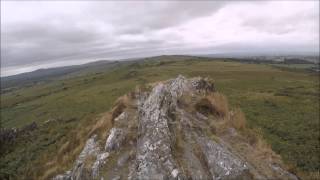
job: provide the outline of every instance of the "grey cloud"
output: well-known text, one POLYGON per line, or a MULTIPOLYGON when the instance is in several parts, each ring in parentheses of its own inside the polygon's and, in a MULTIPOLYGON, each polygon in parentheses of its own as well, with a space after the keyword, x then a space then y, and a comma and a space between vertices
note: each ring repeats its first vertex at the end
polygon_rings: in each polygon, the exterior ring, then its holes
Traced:
MULTIPOLYGON (((198 52, 209 53, 215 51, 224 51, 236 49, 246 49, 244 44, 237 44, 237 41, 228 45, 217 46, 215 41, 220 39, 211 39, 211 28, 215 29, 222 35, 228 40, 228 34, 224 34, 224 29, 219 26, 212 27, 203 27, 199 26, 183 27, 183 25, 205 17, 213 17, 220 12, 229 13, 227 8, 232 4, 242 8, 242 4, 237 2, 211 1, 153 1, 149 2, 133 1, 123 1, 119 2, 103 1, 86 2, 78 7, 79 2, 74 2, 65 7, 63 2, 58 2, 62 6, 55 9, 45 6, 41 6, 51 12, 39 11, 35 1, 32 6, 25 6, 26 12, 19 14, 15 13, 13 7, 11 15, 1 16, 1 68, 39 64, 48 64, 54 62, 72 61, 79 59, 93 59, 102 58, 106 59, 123 58, 134 56, 148 56, 153 55, 198 52), (201 39, 207 39, 208 48, 201 46, 201 39), (12 21, 9 16, 17 16, 12 21), (209 31, 201 35, 202 30, 209 31), (70 6, 74 6, 69 12, 70 6)), ((243 17, 240 25, 256 31, 271 34, 285 35, 297 30, 297 23, 302 26, 304 22, 315 23, 314 20, 319 18, 312 13, 306 12, 303 16, 295 14, 285 18, 272 19, 267 16, 257 17, 243 17)), ((268 48, 272 48, 275 42, 266 42, 268 48)), ((288 47, 294 46, 288 43, 280 45, 288 47)), ((212 23, 209 19, 206 23, 210 25, 212 23)), ((223 20, 228 21, 228 15, 223 20)), ((293 45, 299 47, 298 43, 293 45)), ((19 6, 19 2, 14 5, 19 6)), ((24 5, 28 5, 27 1, 24 5)))
POLYGON ((2 30, 4 34, 4 38, 8 41, 8 43, 22 42, 26 41, 27 42, 39 42, 44 41, 50 39, 57 41, 69 43, 77 43, 94 41, 99 38, 99 34, 93 29, 88 28, 84 27, 76 27, 74 23, 67 21, 69 22, 58 24, 60 25, 55 25, 51 22, 47 22, 42 24, 38 24, 37 22, 31 22, 16 24, 9 24, 5 26, 2 30))
POLYGON ((12 24, 6 24, 2 26, 1 39, 2 48, 1 49, 1 63, 3 67, 24 64, 41 62, 42 63, 52 61, 55 59, 68 59, 65 57, 78 57, 80 56, 87 57, 91 54, 95 54, 100 53, 108 55, 108 53, 102 53, 103 51, 108 52, 108 49, 103 49, 106 44, 113 44, 113 47, 124 46, 140 48, 156 46, 164 42, 158 39, 151 38, 141 41, 137 40, 132 42, 128 39, 121 39, 121 34, 146 36, 145 33, 150 31, 173 26, 196 17, 212 13, 221 7, 223 3, 218 2, 212 3, 211 2, 197 3, 192 2, 182 3, 172 2, 174 3, 148 3, 135 7, 135 2, 127 3, 111 4, 112 8, 108 7, 111 3, 106 3, 102 2, 93 4, 84 10, 83 16, 77 17, 64 16, 60 14, 54 17, 41 17, 37 20, 12 24), (89 23, 93 26, 79 26, 78 21, 91 22, 85 14, 91 14, 99 24, 89 23), (114 27, 114 32, 109 31, 99 32, 98 30, 101 23, 107 26, 114 27))
POLYGON ((101 19, 116 25, 120 30, 120 32, 127 33, 141 33, 149 30, 166 28, 177 25, 195 18, 202 17, 214 13, 224 6, 227 3, 224 1, 203 1, 197 2, 193 1, 189 1, 153 2, 141 2, 137 2, 121 3, 112 4, 108 3, 104 3, 101 5, 93 5, 92 8, 96 13, 105 17, 101 19), (111 7, 111 11, 105 11, 111 7))
POLYGON ((220 45, 208 47, 212 50, 217 52, 230 53, 238 53, 255 54, 260 54, 258 53, 266 54, 290 54, 295 53, 299 54, 299 52, 310 52, 310 50, 316 46, 312 45, 298 42, 295 44, 290 43, 286 42, 279 43, 278 41, 277 43, 271 42, 266 42, 262 44, 252 43, 253 42, 248 43, 238 42, 234 42, 230 43, 227 43, 220 45))
POLYGON ((255 29, 258 31, 263 32, 274 34, 279 34, 277 35, 286 34, 295 31, 302 25, 302 26, 307 23, 312 23, 315 25, 319 20, 319 18, 315 12, 310 11, 308 12, 298 13, 292 14, 289 16, 280 19, 276 19, 268 17, 269 16, 257 17, 248 18, 244 20, 243 19, 242 25, 255 29))
MULTIPOLYGON (((217 10, 222 7, 223 3, 219 2, 208 2, 198 3, 192 2, 180 3, 174 2, 172 3, 157 3, 143 4, 137 8, 134 8, 134 3, 120 5, 116 4, 111 11, 106 11, 108 4, 95 4, 86 10, 84 14, 90 13, 95 17, 98 22, 115 27, 115 32, 100 32, 95 29, 100 25, 92 23, 93 27, 80 27, 72 17, 57 16, 53 18, 47 17, 42 17, 37 21, 22 22, 17 24, 6 24, 2 29, 2 41, 1 39, 2 49, 1 62, 2 66, 13 66, 21 64, 34 63, 40 62, 42 63, 51 61, 57 59, 66 59, 72 57, 87 57, 93 54, 109 55, 108 50, 103 48, 105 44, 112 44, 118 48, 126 45, 128 50, 135 48, 146 48, 163 45, 166 41, 150 37, 145 40, 140 40, 130 41, 130 39, 122 39, 120 35, 130 35, 134 37, 135 35, 144 36, 152 30, 154 31, 176 25, 185 21, 213 13, 217 10), (119 36, 116 38, 111 38, 115 36, 119 36)), ((88 21, 84 15, 83 17, 76 20, 88 21)), ((117 53, 110 53, 111 56, 117 53)))
POLYGON ((26 63, 37 62, 45 62, 59 57, 70 56, 73 54, 85 52, 86 50, 94 48, 102 43, 99 44, 100 40, 108 40, 108 35, 99 33, 92 29, 77 27, 69 21, 67 26, 62 23, 60 27, 50 23, 44 24, 39 24, 29 22, 31 23, 27 23, 8 25, 2 29, 1 48, 1 62, 3 66, 11 66, 26 63))
POLYGON ((120 36, 117 39, 110 37, 110 34, 97 32, 92 29, 87 29, 75 28, 75 26, 71 25, 66 29, 62 29, 51 24, 42 25, 29 23, 25 24, 16 25, 5 30, 3 39, 2 40, 2 52, 1 56, 2 62, 2 66, 14 66, 22 64, 41 63, 79 58, 87 58, 103 56, 117 56, 122 57, 126 55, 126 51, 134 51, 138 49, 159 47, 161 45, 165 45, 165 40, 150 38, 150 37, 143 40, 129 40, 120 36))

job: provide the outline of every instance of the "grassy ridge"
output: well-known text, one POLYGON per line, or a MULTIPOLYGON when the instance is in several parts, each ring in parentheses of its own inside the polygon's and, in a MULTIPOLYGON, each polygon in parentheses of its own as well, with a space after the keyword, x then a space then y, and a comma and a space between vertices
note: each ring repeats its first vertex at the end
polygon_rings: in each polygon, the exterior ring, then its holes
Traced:
POLYGON ((159 58, 154 61, 137 62, 133 64, 123 65, 103 73, 90 73, 82 76, 64 79, 17 90, 2 95, 1 104, 1 119, 3 127, 20 127, 33 121, 43 124, 47 120, 54 119, 59 121, 50 126, 44 125, 27 137, 20 137, 17 142, 12 148, 11 152, 5 156, 1 157, 1 173, 13 174, 17 172, 24 174, 24 170, 36 169, 43 164, 41 154, 55 155, 59 148, 66 140, 70 140, 70 131, 81 131, 84 124, 93 123, 98 114, 109 110, 116 98, 133 89, 136 85, 169 79, 181 74, 188 77, 199 76, 209 76, 215 80, 217 89, 227 96, 232 106, 240 107, 246 115, 249 126, 259 129, 274 150, 282 156, 287 163, 298 167, 298 171, 309 172, 319 171, 319 110, 319 81, 316 75, 312 74, 282 70, 266 65, 244 64, 234 62, 210 61, 193 58, 186 60, 175 60, 171 56, 169 60, 159 58), (33 146, 28 146, 31 140, 33 146), (21 156, 22 152, 26 156, 21 156))

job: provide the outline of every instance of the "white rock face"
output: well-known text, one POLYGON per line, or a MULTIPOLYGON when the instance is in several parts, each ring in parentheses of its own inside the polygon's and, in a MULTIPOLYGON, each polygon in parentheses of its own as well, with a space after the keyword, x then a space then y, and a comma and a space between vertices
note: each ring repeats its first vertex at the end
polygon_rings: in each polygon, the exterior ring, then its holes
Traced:
POLYGON ((72 170, 70 171, 68 171, 64 174, 55 176, 53 179, 56 180, 79 180, 88 178, 92 178, 88 172, 84 168, 84 163, 87 157, 88 158, 90 156, 94 156, 94 157, 98 155, 100 151, 100 149, 97 143, 97 137, 98 136, 94 135, 92 137, 88 139, 82 151, 78 157, 72 170))
POLYGON ((177 178, 179 173, 178 169, 174 169, 171 173, 171 174, 173 178, 177 178))
POLYGON ((139 108, 140 115, 139 118, 139 129, 141 136, 137 143, 137 154, 136 158, 137 164, 137 179, 162 179, 170 176, 170 172, 177 166, 175 161, 173 159, 171 149, 171 136, 168 124, 169 119, 168 114, 171 102, 171 95, 167 88, 164 84, 158 84, 153 90, 149 96, 143 104, 143 106, 139 108))
POLYGON ((169 80, 168 88, 169 92, 175 101, 178 97, 179 97, 186 91, 190 89, 190 84, 189 84, 187 79, 184 77, 180 75, 177 78, 170 81, 169 80))
MULTIPOLYGON (((183 178, 184 174, 179 177, 179 168, 173 156, 172 147, 174 136, 171 131, 169 125, 173 120, 170 116, 170 114, 175 113, 177 108, 177 99, 187 92, 196 93, 199 91, 213 90, 213 87, 203 82, 201 78, 189 80, 180 75, 175 79, 169 81, 164 84, 161 83, 154 87, 150 94, 142 104, 144 105, 138 107, 140 112, 139 121, 139 132, 141 136, 138 141, 137 148, 137 179, 152 179, 157 178, 161 179, 166 178, 183 178)), ((201 176, 205 178, 205 175, 201 176)))
POLYGON ((122 129, 118 128, 112 128, 110 132, 110 134, 106 142, 105 149, 105 150, 111 152, 109 151, 115 150, 119 148, 121 144, 125 139, 126 132, 122 129))
POLYGON ((201 149, 205 156, 211 174, 213 179, 240 179, 247 176, 249 177, 250 176, 245 174, 247 174, 249 169, 248 168, 245 162, 244 162, 230 152, 227 148, 222 145, 210 140, 206 137, 199 137, 198 140, 201 149))
POLYGON ((105 162, 109 155, 109 153, 107 152, 101 152, 99 146, 97 142, 97 137, 98 136, 94 135, 92 137, 88 139, 82 151, 79 155, 72 170, 68 171, 64 174, 60 175, 58 175, 52 179, 57 180, 73 180, 92 179, 97 178, 99 174, 99 170, 100 168, 105 162), (92 156, 96 158, 96 160, 93 164, 91 169, 84 169, 85 161, 89 156, 92 156))
POLYGON ((99 145, 98 147, 96 140, 97 142, 97 137, 98 136, 94 135, 92 137, 88 139, 84 147, 84 148, 78 157, 77 161, 76 159, 76 164, 82 164, 86 158, 90 155, 94 155, 95 157, 99 152, 100 150, 99 145))
POLYGON ((75 180, 78 180, 90 177, 89 175, 90 173, 85 170, 84 169, 84 163, 87 157, 88 158, 90 156, 97 156, 100 150, 99 146, 98 146, 96 141, 98 136, 94 135, 92 137, 88 139, 86 143, 84 148, 80 154, 77 159, 74 167, 72 171, 71 172, 71 178, 75 180))

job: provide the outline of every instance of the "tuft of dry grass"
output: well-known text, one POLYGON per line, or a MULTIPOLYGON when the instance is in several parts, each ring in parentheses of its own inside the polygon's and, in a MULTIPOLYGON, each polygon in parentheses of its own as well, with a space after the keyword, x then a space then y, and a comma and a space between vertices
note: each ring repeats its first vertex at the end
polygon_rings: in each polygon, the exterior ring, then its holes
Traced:
POLYGON ((111 129, 112 125, 112 114, 109 112, 105 113, 104 113, 101 118, 97 121, 91 129, 89 135, 89 136, 93 136, 91 135, 96 134, 103 139, 106 139, 108 132, 111 129))
POLYGON ((84 168, 88 169, 92 169, 91 168, 94 163, 96 159, 96 157, 97 156, 91 155, 87 157, 84 162, 84 168))
MULTIPOLYGON (((43 166, 43 172, 41 172, 42 175, 38 174, 34 177, 40 177, 40 179, 49 179, 57 174, 62 173, 66 170, 71 168, 75 160, 78 156, 82 150, 84 146, 87 139, 94 134, 96 134, 102 139, 106 139, 109 131, 112 127, 114 122, 114 118, 118 117, 124 110, 126 108, 132 106, 132 100, 133 94, 125 95, 120 97, 116 102, 114 108, 109 112, 104 113, 98 116, 98 118, 92 124, 92 121, 88 121, 87 125, 83 126, 84 128, 78 129, 78 131, 75 130, 72 132, 70 134, 67 141, 58 149, 58 154, 52 159, 46 156, 43 156, 41 162, 50 162, 43 166)), ((88 159, 86 163, 89 167, 91 162, 92 164, 93 159, 88 159)))
POLYGON ((114 119, 120 115, 126 107, 125 104, 120 101, 121 102, 117 103, 117 105, 111 110, 111 114, 112 124, 114 124, 114 119))
POLYGON ((77 134, 72 133, 74 135, 70 137, 70 140, 65 143, 59 148, 58 153, 54 158, 46 156, 44 156, 40 159, 43 159, 43 162, 48 162, 43 167, 43 171, 38 173, 42 173, 41 175, 39 174, 35 176, 39 178, 40 179, 49 179, 53 177, 55 175, 59 173, 63 173, 63 172, 71 167, 74 161, 83 149, 84 145, 83 138, 81 141, 81 137, 77 134))
MULTIPOLYGON (((229 111, 228 102, 225 96, 216 92, 208 94, 204 97, 199 98, 194 105, 195 110, 202 113, 206 115, 213 115, 216 117, 209 117, 208 125, 211 133, 210 137, 215 141, 219 141, 219 138, 223 138, 223 140, 227 142, 249 162, 257 169, 262 172, 268 177, 273 177, 276 175, 269 165, 274 164, 278 165, 284 169, 288 169, 295 174, 300 173, 294 172, 295 168, 286 167, 282 161, 281 156, 277 154, 273 151, 271 147, 263 138, 262 133, 257 130, 248 128, 246 125, 246 118, 244 113, 238 108, 229 111), (232 131, 232 129, 236 130, 238 131, 232 131)), ((317 177, 317 173, 310 175, 310 177, 317 177)), ((201 153, 196 155, 201 158, 201 153)))
POLYGON ((112 124, 114 124, 114 119, 120 115, 124 110, 125 109, 129 107, 130 107, 134 106, 132 104, 133 100, 132 99, 134 96, 134 94, 129 94, 131 93, 127 94, 118 98, 115 104, 114 108, 112 108, 111 113, 112 124))
POLYGON ((43 175, 40 179, 48 179, 48 177, 52 177, 53 176, 58 172, 59 172, 59 167, 55 166, 54 166, 50 168, 45 171, 43 175))
POLYGON ((256 155, 260 155, 263 159, 271 159, 269 158, 276 159, 280 159, 280 156, 276 154, 272 151, 271 147, 260 135, 256 135, 257 137, 257 141, 254 145, 254 148, 258 151, 256 152, 260 152, 256 155))
POLYGON ((231 124, 231 126, 235 128, 236 129, 240 130, 244 130, 246 127, 246 121, 245 114, 240 110, 242 109, 238 108, 236 109, 230 113, 230 117, 228 119, 231 124))
POLYGON ((210 101, 213 106, 215 110, 220 116, 224 117, 228 114, 229 110, 227 98, 222 94, 218 92, 214 92, 216 93, 213 93, 208 96, 207 97, 209 101, 210 101))
POLYGON ((67 140, 58 150, 57 156, 53 158, 45 155, 41 158, 41 162, 48 162, 42 167, 43 171, 38 173, 33 176, 38 178, 35 179, 50 179, 55 175, 63 172, 72 167, 73 163, 78 156, 82 150, 84 146, 87 139, 94 134, 96 134, 100 137, 106 138, 107 134, 109 130, 112 126, 111 117, 111 113, 107 112, 100 115, 94 124, 88 123, 89 124, 80 130, 71 132, 67 140))
POLYGON ((228 102, 225 96, 217 92, 213 93, 211 93, 203 98, 200 99, 195 105, 195 109, 200 112, 207 115, 211 114, 214 115, 221 117, 226 117, 229 111, 228 104, 228 102))

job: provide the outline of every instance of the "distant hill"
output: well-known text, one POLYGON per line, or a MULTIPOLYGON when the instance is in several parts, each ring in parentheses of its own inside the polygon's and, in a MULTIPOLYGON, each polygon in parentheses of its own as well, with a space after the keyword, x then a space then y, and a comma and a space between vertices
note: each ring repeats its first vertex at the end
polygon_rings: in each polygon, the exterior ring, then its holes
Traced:
POLYGON ((53 80, 58 78, 62 78, 67 75, 69 76, 82 74, 88 72, 93 72, 97 73, 111 69, 116 66, 122 64, 133 63, 139 61, 139 62, 152 61, 160 60, 169 61, 173 59, 176 60, 185 60, 193 56, 185 56, 177 55, 169 56, 163 55, 165 56, 160 56, 144 58, 139 58, 127 59, 119 61, 112 61, 102 60, 84 64, 80 65, 76 65, 60 67, 50 68, 44 69, 40 69, 30 72, 23 73, 11 76, 1 77, 1 92, 6 91, 5 89, 30 85, 41 82, 53 80))
POLYGON ((230 53, 228 54, 216 54, 198 55, 201 57, 220 58, 230 58, 234 60, 238 59, 239 60, 255 61, 266 62, 274 62, 290 64, 310 64, 319 63, 319 56, 317 55, 274 55, 252 54, 236 53, 232 54, 230 53))
POLYGON ((210 54, 206 55, 165 55, 150 57, 126 59, 125 60, 113 61, 102 60, 84 64, 44 69, 39 69, 34 71, 6 77, 1 77, 1 92, 10 91, 10 88, 19 87, 52 80, 66 76, 72 76, 82 74, 88 72, 102 72, 111 69, 117 65, 135 63, 144 63, 148 62, 161 61, 162 63, 176 61, 191 60, 197 60, 202 59, 213 60, 222 59, 226 61, 237 61, 249 63, 261 63, 300 64, 312 64, 319 63, 319 57, 315 56, 242 56, 238 56, 230 54, 210 54))
POLYGON ((120 63, 117 61, 105 61, 101 60, 103 61, 98 61, 81 65, 77 65, 60 67, 44 69, 39 69, 31 72, 23 73, 16 75, 5 77, 1 77, 1 90, 13 87, 18 87, 40 82, 44 81, 48 81, 67 75, 76 75, 82 73, 86 71, 91 71, 100 72, 98 71, 109 69, 120 63))

